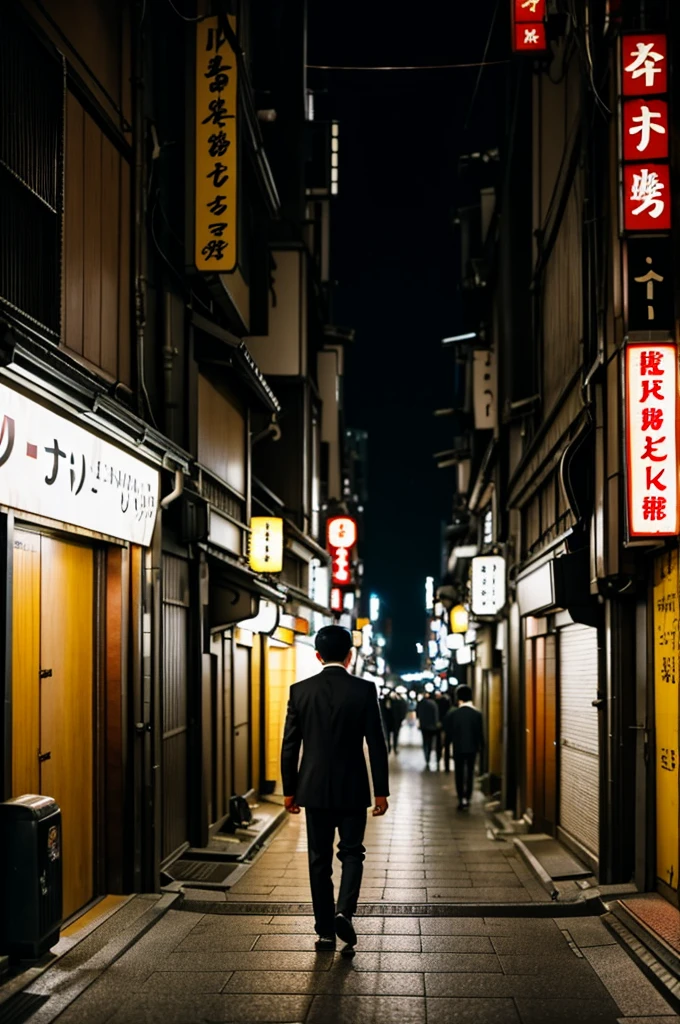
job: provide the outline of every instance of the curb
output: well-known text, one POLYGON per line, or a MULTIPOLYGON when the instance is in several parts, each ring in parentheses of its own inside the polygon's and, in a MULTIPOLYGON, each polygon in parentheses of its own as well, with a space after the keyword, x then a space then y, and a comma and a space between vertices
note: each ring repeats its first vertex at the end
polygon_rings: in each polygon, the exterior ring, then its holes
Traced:
POLYGON ((604 923, 640 969, 671 1004, 676 1011, 680 1011, 680 960, 662 943, 656 940, 652 934, 631 915, 625 909, 619 902, 608 905, 608 912, 603 918, 604 923))
MULTIPOLYGON (((163 894, 146 912, 85 959, 78 955, 79 947, 118 912, 119 908, 82 935, 36 974, 29 971, 30 976, 22 976, 14 981, 22 981, 0 1005, 0 1024, 26 1019, 26 1010, 32 1002, 40 1006, 40 1024, 48 1024, 55 1019, 100 977, 111 966, 135 945, 146 933, 150 931, 167 912, 182 900, 181 894, 163 894), (68 957, 74 953, 75 964, 65 980, 65 973, 69 971, 68 957), (55 965, 60 968, 50 976, 55 965)), ((122 905, 127 907, 131 900, 122 905)))
POLYGON ((559 897, 559 891, 556 887, 554 881, 525 843, 519 838, 515 837, 512 841, 514 846, 518 851, 539 882, 548 893, 553 901, 557 901, 559 897))

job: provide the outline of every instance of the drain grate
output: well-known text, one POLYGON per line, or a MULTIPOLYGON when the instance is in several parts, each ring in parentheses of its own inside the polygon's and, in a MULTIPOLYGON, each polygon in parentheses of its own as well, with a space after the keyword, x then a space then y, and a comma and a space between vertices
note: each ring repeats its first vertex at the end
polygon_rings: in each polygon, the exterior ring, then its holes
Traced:
POLYGON ((184 859, 179 859, 167 869, 167 873, 174 879, 178 881, 199 881, 221 884, 235 870, 238 865, 211 861, 203 861, 184 859))
POLYGON ((49 1000, 50 996, 20 992, 8 999, 0 1008, 0 1024, 23 1024, 42 1006, 49 1000))

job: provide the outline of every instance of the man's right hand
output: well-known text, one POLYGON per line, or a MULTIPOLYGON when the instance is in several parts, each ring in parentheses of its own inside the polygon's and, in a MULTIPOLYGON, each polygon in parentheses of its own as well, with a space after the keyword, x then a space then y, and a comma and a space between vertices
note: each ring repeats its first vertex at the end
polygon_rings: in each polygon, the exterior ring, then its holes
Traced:
POLYGON ((376 796, 375 799, 375 805, 372 813, 374 817, 381 816, 387 813, 389 806, 388 801, 386 797, 376 796))
POLYGON ((286 811, 291 814, 299 814, 301 810, 299 806, 296 802, 295 796, 284 796, 284 806, 286 811))

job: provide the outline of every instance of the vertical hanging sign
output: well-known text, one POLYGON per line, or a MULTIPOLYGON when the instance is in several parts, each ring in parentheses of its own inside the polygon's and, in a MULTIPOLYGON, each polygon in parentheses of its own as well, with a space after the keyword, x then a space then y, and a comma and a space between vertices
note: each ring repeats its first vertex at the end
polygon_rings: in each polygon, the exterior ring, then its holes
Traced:
POLYGON ((654 562, 653 619, 655 731, 656 821, 656 876, 672 889, 677 890, 679 879, 678 865, 679 829, 678 823, 679 751, 678 720, 679 704, 678 691, 679 669, 677 642, 678 600, 678 551, 674 550, 659 555, 654 562))
POLYGON ((676 345, 671 342, 661 343, 628 343, 625 352, 626 380, 626 415, 628 507, 628 534, 630 538, 659 538, 676 535, 680 528, 678 502, 677 434, 678 374, 676 345))
POLYGON ((237 264, 238 91, 238 72, 237 57, 224 32, 220 29, 218 17, 208 17, 199 22, 196 27, 195 191, 194 262, 197 270, 221 273, 233 271, 237 264))
POLYGON ((668 89, 668 46, 665 34, 625 34, 621 38, 621 157, 623 162, 622 183, 622 226, 625 232, 652 232, 669 231, 671 227, 671 207, 669 153, 669 127, 668 104, 664 97, 668 89))
POLYGON ((512 47, 514 52, 542 52, 547 49, 546 30, 545 22, 546 16, 546 0, 512 0, 512 47))

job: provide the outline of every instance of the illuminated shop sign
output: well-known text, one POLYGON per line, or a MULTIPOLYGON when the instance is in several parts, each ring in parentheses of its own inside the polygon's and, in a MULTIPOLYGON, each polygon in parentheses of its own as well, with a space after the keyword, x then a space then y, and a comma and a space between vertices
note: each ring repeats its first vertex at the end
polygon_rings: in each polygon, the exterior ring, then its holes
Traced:
POLYGON ((158 508, 159 474, 157 470, 71 421, 0 383, 0 504, 144 546, 151 543, 158 508))
POLYGON ((678 520, 677 419, 677 397, 678 383, 677 350, 675 344, 668 342, 659 344, 627 344, 625 365, 627 465, 627 489, 628 533, 630 538, 654 538, 677 535, 680 527, 678 520))
POLYGON ((250 525, 251 529, 249 545, 249 564, 252 571, 260 573, 280 573, 283 568, 283 519, 274 517, 252 517, 250 525))
POLYGON ((514 52, 541 52, 547 49, 545 20, 546 16, 546 0, 512 0, 512 44, 514 52))
POLYGON ((506 574, 505 559, 500 556, 478 556, 471 561, 471 607, 473 615, 486 616, 496 615, 502 609, 506 602, 506 574))
POLYGON ((346 516, 339 516, 328 519, 327 528, 327 546, 332 558, 332 583, 336 586, 348 585, 352 582, 351 563, 351 553, 357 541, 357 524, 353 518, 346 516))

